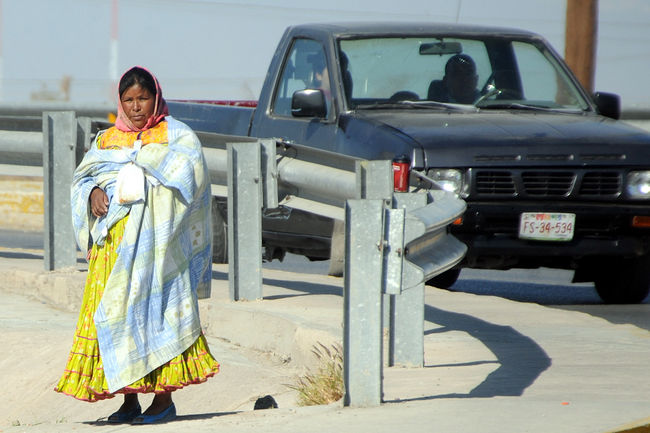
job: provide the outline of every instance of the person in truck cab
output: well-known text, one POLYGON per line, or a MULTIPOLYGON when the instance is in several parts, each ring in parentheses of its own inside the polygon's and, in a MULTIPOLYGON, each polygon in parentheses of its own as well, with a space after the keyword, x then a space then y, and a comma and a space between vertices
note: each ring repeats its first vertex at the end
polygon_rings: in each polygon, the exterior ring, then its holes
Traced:
POLYGON ((327 111, 329 112, 331 104, 331 92, 329 74, 324 54, 322 52, 312 56, 311 61, 313 69, 313 77, 311 87, 322 91, 326 101, 327 111))
POLYGON ((476 65, 473 59, 467 54, 458 54, 451 57, 447 62, 445 66, 445 74, 442 80, 435 80, 431 82, 428 92, 428 99, 433 101, 466 104, 471 104, 480 97, 480 93, 477 88, 478 76, 476 72, 476 65))
POLYGON ((326 96, 330 94, 329 79, 329 75, 327 67, 323 58, 319 57, 313 61, 314 70, 313 83, 313 87, 323 90, 326 96))

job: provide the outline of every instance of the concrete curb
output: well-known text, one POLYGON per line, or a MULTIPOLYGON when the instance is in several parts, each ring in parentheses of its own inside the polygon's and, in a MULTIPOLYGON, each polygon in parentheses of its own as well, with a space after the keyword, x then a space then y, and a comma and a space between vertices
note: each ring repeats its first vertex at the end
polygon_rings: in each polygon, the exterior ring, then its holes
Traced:
POLYGON ((269 354, 285 363, 291 363, 294 367, 313 369, 317 367, 317 360, 312 353, 313 348, 319 343, 329 346, 340 342, 341 338, 332 332, 297 323, 281 315, 264 312, 254 306, 250 307, 246 305, 242 306, 234 303, 200 301, 201 305, 201 320, 207 335, 222 338, 241 346, 269 354))

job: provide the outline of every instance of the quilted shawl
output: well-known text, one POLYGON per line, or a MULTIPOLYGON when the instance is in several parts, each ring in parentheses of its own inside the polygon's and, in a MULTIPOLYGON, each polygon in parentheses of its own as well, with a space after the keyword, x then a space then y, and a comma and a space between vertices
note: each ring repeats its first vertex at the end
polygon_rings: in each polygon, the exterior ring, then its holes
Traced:
POLYGON ((98 149, 96 141, 75 172, 71 192, 73 223, 79 247, 84 252, 92 242, 102 245, 109 229, 117 221, 129 214, 117 259, 106 284, 103 296, 94 317, 105 374, 110 393, 130 384, 180 354, 194 342, 201 332, 197 298, 209 296, 211 275, 211 201, 209 175, 199 140, 190 128, 168 116, 168 144, 150 143, 137 152, 130 149, 98 149), (115 178, 120 168, 131 161, 144 169, 146 177, 145 200, 128 205, 119 205, 113 197, 115 178), (96 219, 90 211, 89 194, 96 185, 107 191, 110 201, 108 215, 96 219))

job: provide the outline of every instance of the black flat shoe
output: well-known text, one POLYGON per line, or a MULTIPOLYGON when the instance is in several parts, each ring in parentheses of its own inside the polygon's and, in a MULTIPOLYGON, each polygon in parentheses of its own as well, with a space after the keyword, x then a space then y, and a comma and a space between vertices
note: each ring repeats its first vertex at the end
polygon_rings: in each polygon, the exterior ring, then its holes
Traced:
POLYGON ((129 423, 133 421, 137 417, 141 415, 141 407, 138 403, 138 406, 130 411, 126 412, 121 412, 119 411, 115 412, 108 417, 107 420, 108 423, 129 423))
POLYGON ((155 415, 140 415, 136 417, 132 420, 132 424, 153 424, 164 423, 172 420, 176 418, 176 410, 173 402, 169 407, 160 413, 155 415))

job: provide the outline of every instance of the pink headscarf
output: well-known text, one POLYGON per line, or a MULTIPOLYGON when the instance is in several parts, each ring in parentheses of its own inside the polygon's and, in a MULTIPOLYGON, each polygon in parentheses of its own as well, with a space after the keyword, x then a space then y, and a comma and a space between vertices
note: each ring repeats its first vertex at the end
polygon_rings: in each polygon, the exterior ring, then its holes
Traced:
POLYGON ((119 84, 118 87, 117 114, 115 125, 121 131, 129 132, 144 131, 156 125, 163 120, 169 113, 167 105, 165 100, 162 96, 162 90, 156 77, 149 71, 145 68, 140 66, 134 66, 125 72, 120 79, 120 84, 125 74, 133 69, 138 68, 147 72, 154 80, 156 92, 154 110, 153 114, 142 128, 135 127, 124 111, 119 93, 119 84))

